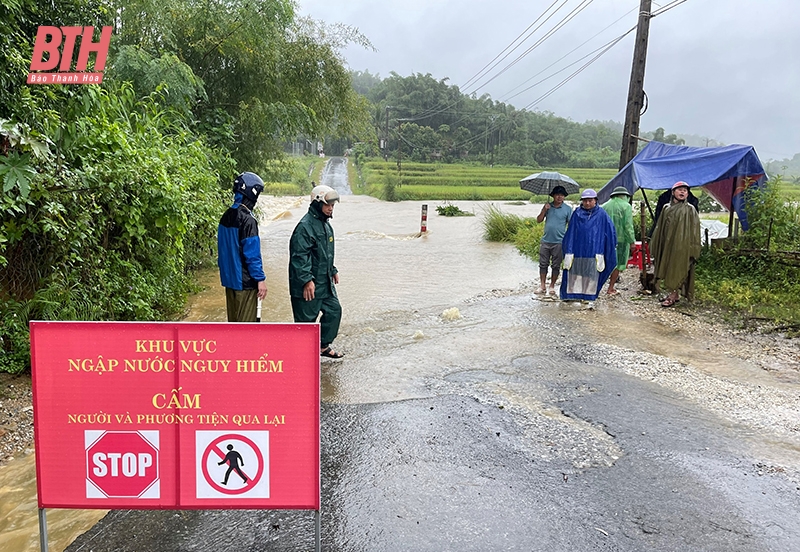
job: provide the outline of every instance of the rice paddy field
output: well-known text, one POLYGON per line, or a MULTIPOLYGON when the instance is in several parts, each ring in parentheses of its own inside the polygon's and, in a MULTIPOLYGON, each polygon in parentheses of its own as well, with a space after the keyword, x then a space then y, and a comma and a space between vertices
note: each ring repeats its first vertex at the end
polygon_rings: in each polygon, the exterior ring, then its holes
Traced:
MULTIPOLYGON (((350 171, 351 188, 356 192, 386 199, 387 183, 391 183, 394 200, 527 200, 535 202, 543 202, 548 198, 534 195, 519 188, 519 181, 532 174, 546 170, 557 171, 574 179, 582 190, 586 188, 600 189, 617 173, 617 169, 593 168, 570 168, 564 167, 542 168, 497 165, 493 167, 477 164, 443 164, 403 162, 399 172, 396 161, 370 160, 362 164, 359 171, 350 171)), ((777 182, 779 194, 788 202, 797 205, 800 201, 800 183, 778 178, 777 182)), ((648 198, 654 203, 661 191, 648 191, 648 198)))
POLYGON ((514 166, 459 164, 402 163, 400 172, 395 161, 386 162, 373 160, 362 164, 359 185, 353 190, 384 199, 387 182, 394 186, 395 198, 403 200, 531 200, 545 200, 544 196, 538 198, 519 188, 519 181, 531 174, 545 170, 554 170, 572 177, 582 188, 601 188, 617 173, 615 169, 553 168, 530 168, 514 166))

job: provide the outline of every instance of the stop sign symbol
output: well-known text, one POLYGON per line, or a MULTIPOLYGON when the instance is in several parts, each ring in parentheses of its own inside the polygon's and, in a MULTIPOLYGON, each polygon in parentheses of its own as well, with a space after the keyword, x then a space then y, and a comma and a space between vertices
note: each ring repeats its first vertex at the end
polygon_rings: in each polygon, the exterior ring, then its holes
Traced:
POLYGON ((142 498, 159 498, 159 464, 158 431, 86 431, 87 497, 142 498))

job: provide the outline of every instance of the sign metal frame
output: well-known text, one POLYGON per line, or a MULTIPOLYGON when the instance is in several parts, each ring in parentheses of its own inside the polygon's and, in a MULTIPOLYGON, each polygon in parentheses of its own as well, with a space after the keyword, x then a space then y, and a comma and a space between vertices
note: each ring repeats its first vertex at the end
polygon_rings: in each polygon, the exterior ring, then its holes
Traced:
MULTIPOLYGON (((37 484, 41 550, 47 551, 46 508, 155 509, 305 509, 315 511, 316 551, 321 547, 320 394, 319 324, 172 323, 148 322, 34 322, 30 323, 37 484), (156 497, 88 497, 89 461, 84 433, 149 432, 158 434, 157 479, 160 490, 156 497), (213 498, 201 497, 196 478, 200 467, 194 450, 199 433, 213 431, 232 435, 266 434, 268 450, 250 452, 269 455, 261 460, 268 492, 247 497, 249 490, 213 498), (82 455, 84 462, 64 461, 82 455)), ((149 467, 140 460, 140 472, 132 471, 133 454, 115 452, 114 462, 127 460, 126 469, 114 470, 114 477, 144 476, 149 467)), ((232 458, 221 470, 234 469, 232 458)), ((103 476, 112 476, 99 468, 103 476)))

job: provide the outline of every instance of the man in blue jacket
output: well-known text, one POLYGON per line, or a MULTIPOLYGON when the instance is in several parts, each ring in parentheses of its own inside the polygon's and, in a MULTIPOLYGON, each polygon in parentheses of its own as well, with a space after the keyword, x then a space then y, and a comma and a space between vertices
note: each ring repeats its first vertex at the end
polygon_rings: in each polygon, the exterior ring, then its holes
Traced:
POLYGON ((264 188, 263 179, 251 172, 244 172, 234 179, 234 202, 223 215, 218 226, 218 264, 220 271, 221 284, 226 288, 226 298, 227 320, 231 322, 257 322, 257 301, 266 298, 267 290, 262 262, 260 241, 258 231, 258 222, 252 212, 259 196, 264 188))
POLYGON ((342 311, 334 285, 339 283, 338 271, 334 264, 334 256, 335 246, 333 229, 329 222, 332 217, 335 203, 339 201, 339 194, 327 185, 315 186, 311 193, 311 201, 308 211, 296 226, 290 239, 289 286, 293 314, 295 322, 314 323, 321 312, 320 356, 339 359, 344 355, 332 349, 331 344, 338 334, 342 311))

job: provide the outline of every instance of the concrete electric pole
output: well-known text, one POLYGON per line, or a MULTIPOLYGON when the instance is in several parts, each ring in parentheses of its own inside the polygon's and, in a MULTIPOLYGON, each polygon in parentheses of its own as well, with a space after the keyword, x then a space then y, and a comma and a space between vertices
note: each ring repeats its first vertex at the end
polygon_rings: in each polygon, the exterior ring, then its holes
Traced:
POLYGON ((620 171, 636 154, 638 149, 639 124, 641 112, 644 101, 644 86, 643 88, 651 11, 651 0, 641 0, 639 16, 628 96, 619 167, 620 171))

